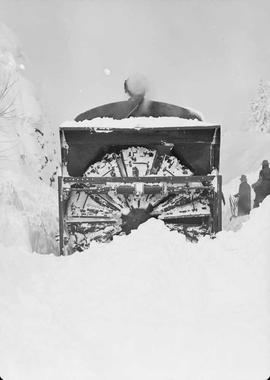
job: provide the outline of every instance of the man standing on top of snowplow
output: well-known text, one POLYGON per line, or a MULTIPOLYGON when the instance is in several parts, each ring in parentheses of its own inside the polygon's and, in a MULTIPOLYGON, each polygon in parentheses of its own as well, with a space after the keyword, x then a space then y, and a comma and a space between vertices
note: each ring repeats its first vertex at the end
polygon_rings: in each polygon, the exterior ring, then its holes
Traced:
POLYGON ((267 195, 270 195, 270 171, 269 164, 268 160, 263 160, 262 165, 262 169, 260 170, 259 177, 258 181, 252 185, 256 195, 254 202, 254 208, 259 206, 259 205, 264 199, 267 195))

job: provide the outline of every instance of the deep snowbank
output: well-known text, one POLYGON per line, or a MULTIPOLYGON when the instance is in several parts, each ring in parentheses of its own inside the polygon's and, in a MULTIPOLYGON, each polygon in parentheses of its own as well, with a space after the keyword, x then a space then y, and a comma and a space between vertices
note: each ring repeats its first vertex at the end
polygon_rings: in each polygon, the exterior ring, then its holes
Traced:
POLYGON ((3 246, 22 247, 31 252, 46 253, 57 253, 58 249, 58 245, 55 238, 58 228, 57 218, 58 216, 57 195, 56 191, 35 178, 30 176, 26 171, 20 175, 15 171, 2 171, 0 179, 0 207, 1 211, 0 218, 0 240, 3 246))
POLYGON ((24 252, 20 249, 1 250, 0 261, 1 270, 0 283, 0 326, 1 330, 0 353, 1 376, 5 379, 49 380, 130 379, 198 379, 213 380, 220 379, 243 380, 266 379, 270 372, 269 358, 270 352, 270 305, 269 258, 270 196, 260 208, 252 211, 252 217, 239 232, 221 232, 215 240, 206 238, 195 244, 187 243, 181 235, 169 231, 159 220, 150 220, 128 236, 118 237, 110 244, 93 244, 91 250, 68 257, 42 256, 24 252))

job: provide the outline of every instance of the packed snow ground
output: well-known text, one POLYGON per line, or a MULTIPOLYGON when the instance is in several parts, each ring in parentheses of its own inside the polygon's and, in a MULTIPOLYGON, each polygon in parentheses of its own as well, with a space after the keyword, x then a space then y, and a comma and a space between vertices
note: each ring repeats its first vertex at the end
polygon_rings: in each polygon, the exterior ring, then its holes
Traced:
MULTIPOLYGON (((44 238, 54 231, 57 211, 56 193, 40 183, 24 180, 16 174, 9 178, 12 191, 1 192, 1 199, 7 211, 1 217, 2 245, 0 249, 0 310, 0 375, 3 379, 22 380, 51 379, 146 380, 155 379, 169 380, 188 379, 213 380, 219 379, 242 380, 266 379, 270 373, 270 286, 269 275, 270 257, 269 253, 270 239, 270 197, 266 199, 261 207, 252 211, 251 215, 238 223, 239 232, 225 231, 218 234, 216 239, 203 238, 198 244, 188 243, 183 236, 168 230, 161 221, 151 219, 130 235, 117 237, 109 244, 93 244, 88 252, 75 254, 69 257, 57 257, 53 255, 38 255, 30 251, 46 252, 44 238), (33 220, 39 237, 35 247, 30 220, 33 220), (45 235, 40 232, 40 220, 47 228, 45 235)), ((251 155, 244 150, 239 158, 237 146, 230 143, 223 145, 224 157, 230 152, 230 160, 223 162, 223 168, 229 179, 231 170, 237 170, 237 176, 224 186, 225 195, 238 192, 239 174, 246 173, 250 179, 249 171, 259 167, 262 159, 267 157, 267 134, 251 155), (256 155, 257 165, 252 161, 256 155)), ((235 229, 234 221, 226 223, 226 230, 235 229)), ((242 141, 251 140, 250 134, 242 134, 242 141)), ((227 142, 234 141, 233 134, 227 137, 227 142)), ((224 215, 228 215, 228 203, 224 209, 224 215)), ((49 245, 51 252, 56 249, 49 245)), ((258 172, 254 171, 254 181, 258 172)))
POLYGON ((2 249, 0 259, 1 266, 0 365, 2 379, 53 379, 98 379, 102 380, 117 379, 199 379, 204 380, 228 379, 243 380, 266 379, 270 372, 270 304, 269 257, 270 201, 268 197, 262 207, 253 211, 250 220, 237 232, 221 232, 215 240, 203 239, 197 244, 188 244, 182 236, 168 230, 161 221, 150 220, 129 236, 116 238, 111 244, 94 244, 90 251, 66 257, 33 254, 20 249, 2 249))

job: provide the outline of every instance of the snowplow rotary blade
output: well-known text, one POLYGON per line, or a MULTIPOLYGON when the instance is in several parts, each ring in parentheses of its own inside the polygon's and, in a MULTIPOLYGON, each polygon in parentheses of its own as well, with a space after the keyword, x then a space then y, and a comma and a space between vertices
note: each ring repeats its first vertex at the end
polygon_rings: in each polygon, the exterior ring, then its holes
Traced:
POLYGON ((218 199, 216 190, 213 184, 215 176, 202 177, 198 176, 182 177, 105 177, 85 178, 59 177, 60 232, 61 254, 68 254, 89 248, 91 241, 108 242, 112 240, 114 235, 127 234, 152 217, 160 219, 171 229, 184 233, 188 238, 196 240, 200 235, 213 234, 218 230, 218 215, 212 214, 218 199))

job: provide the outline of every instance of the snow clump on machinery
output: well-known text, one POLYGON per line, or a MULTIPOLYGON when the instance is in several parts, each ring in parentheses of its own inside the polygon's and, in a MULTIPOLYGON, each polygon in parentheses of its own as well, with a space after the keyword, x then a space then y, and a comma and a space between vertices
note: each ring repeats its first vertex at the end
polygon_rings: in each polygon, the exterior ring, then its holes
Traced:
POLYGON ((125 90, 130 96, 130 100, 103 105, 85 112, 76 117, 75 121, 63 123, 60 128, 62 163, 62 173, 58 180, 59 190, 60 253, 64 255, 89 248, 91 241, 107 242, 113 239, 114 235, 127 234, 152 217, 161 219, 169 228, 183 233, 191 240, 195 241, 206 234, 213 235, 221 229, 221 177, 218 173, 219 167, 220 137, 220 126, 203 122, 199 114, 188 109, 169 104, 146 99, 143 86, 137 85, 134 92, 128 79, 125 83, 125 90))

